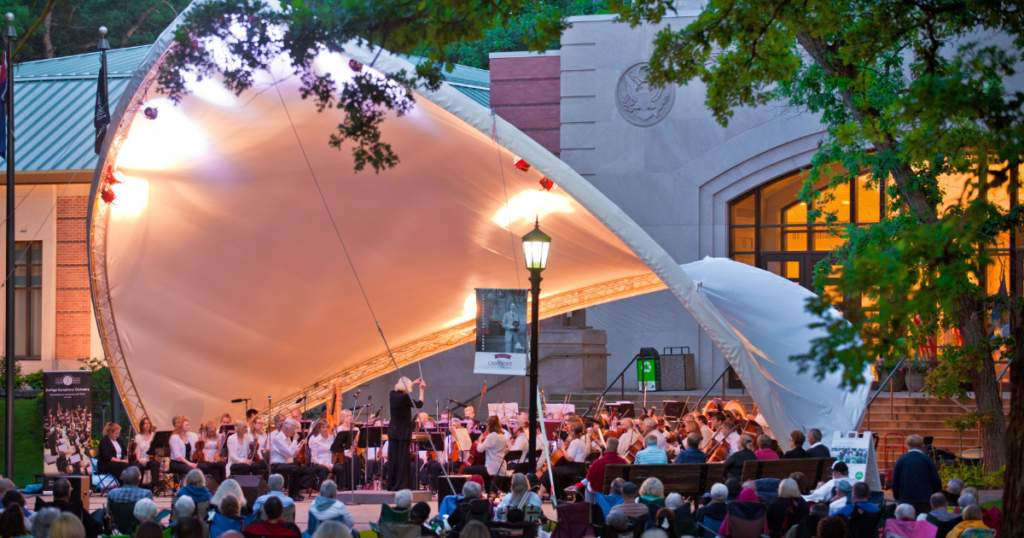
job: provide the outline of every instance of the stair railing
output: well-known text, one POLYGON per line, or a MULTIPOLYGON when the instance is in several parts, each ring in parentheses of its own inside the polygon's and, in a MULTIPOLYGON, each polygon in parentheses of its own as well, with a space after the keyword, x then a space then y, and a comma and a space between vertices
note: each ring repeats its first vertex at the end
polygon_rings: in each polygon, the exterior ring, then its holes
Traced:
POLYGON ((880 394, 884 388, 886 383, 889 383, 890 403, 890 420, 894 419, 894 397, 893 384, 890 382, 892 377, 899 369, 907 359, 907 357, 903 357, 897 364, 881 384, 876 392, 868 401, 866 409, 867 417, 866 421, 867 425, 867 429, 870 429, 870 410, 871 406, 875 400, 880 394))

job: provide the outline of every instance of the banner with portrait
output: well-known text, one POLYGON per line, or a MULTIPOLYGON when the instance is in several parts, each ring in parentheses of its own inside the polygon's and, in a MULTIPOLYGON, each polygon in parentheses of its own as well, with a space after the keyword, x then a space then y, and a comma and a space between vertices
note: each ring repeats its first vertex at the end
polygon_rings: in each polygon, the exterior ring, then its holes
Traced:
POLYGON ((44 371, 43 429, 44 433, 44 474, 49 476, 68 475, 91 475, 93 470, 91 466, 90 452, 92 415, 91 408, 92 372, 88 370, 75 370, 71 371, 44 371))
POLYGON ((527 355, 529 347, 529 335, 526 314, 527 290, 515 289, 478 289, 476 290, 477 306, 476 333, 475 374, 527 375, 527 355))

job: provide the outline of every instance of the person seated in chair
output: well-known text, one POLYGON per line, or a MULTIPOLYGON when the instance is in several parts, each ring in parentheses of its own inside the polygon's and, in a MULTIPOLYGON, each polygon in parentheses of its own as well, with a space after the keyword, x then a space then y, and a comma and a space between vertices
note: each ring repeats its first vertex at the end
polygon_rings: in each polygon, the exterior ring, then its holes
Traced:
POLYGON ((185 478, 185 485, 178 489, 178 497, 185 496, 191 497, 193 501, 197 505, 202 502, 211 500, 212 495, 206 485, 206 480, 202 470, 196 469, 189 471, 185 478))
POLYGON ((294 500, 283 492, 284 482, 283 475, 275 473, 270 476, 268 482, 268 486, 269 492, 257 498, 253 507, 253 512, 258 513, 262 505, 271 497, 277 498, 281 501, 283 508, 294 505, 294 500))
POLYGON ((240 499, 233 494, 229 493, 220 500, 220 504, 218 510, 212 514, 212 518, 209 525, 209 535, 215 538, 220 536, 224 533, 230 531, 236 531, 241 532, 244 526, 245 518, 240 515, 241 509, 241 504, 240 499))
POLYGON ((438 538, 438 533, 431 528, 425 523, 429 520, 430 514, 430 506, 424 502, 419 502, 411 508, 410 512, 409 523, 420 526, 420 536, 425 537, 438 538))
POLYGON ((336 499, 337 491, 337 484, 332 480, 325 480, 320 489, 320 493, 309 508, 309 520, 307 528, 310 533, 315 532, 318 524, 326 521, 335 520, 342 522, 350 529, 354 527, 355 521, 343 502, 336 499))
POLYGON ((626 482, 622 487, 622 494, 623 502, 611 508, 609 515, 617 512, 621 512, 632 518, 648 515, 650 508, 646 505, 637 501, 639 494, 639 489, 637 485, 631 482, 626 482))
POLYGON ((136 519, 139 521, 140 525, 147 522, 155 522, 159 524, 156 520, 159 510, 155 502, 151 499, 141 499, 136 502, 133 513, 136 519))
POLYGON ((674 462, 676 464, 702 464, 706 463, 706 455, 699 448, 702 439, 700 434, 696 433, 691 433, 684 438, 683 443, 684 450, 680 451, 674 462))
POLYGON ((668 464, 667 453, 658 446, 658 437, 652 434, 645 437, 645 448, 637 452, 634 459, 634 465, 649 465, 668 464))
POLYGON ((812 429, 808 431, 808 441, 810 445, 806 452, 807 454, 807 458, 830 458, 831 454, 829 448, 822 444, 822 432, 818 429, 812 429))
POLYGON ((803 445, 806 439, 804 433, 798 429, 791 432, 790 441, 790 445, 792 449, 788 451, 783 455, 782 459, 802 459, 810 457, 805 449, 803 449, 803 445))
POLYGON ((847 505, 832 513, 831 515, 837 515, 845 517, 849 519, 855 510, 859 510, 863 512, 872 514, 880 512, 878 506, 868 500, 870 492, 866 483, 862 482, 853 483, 852 492, 853 503, 847 505))
POLYGON ((153 499, 152 491, 138 487, 141 477, 141 472, 137 467, 131 466, 125 469, 120 475, 121 486, 112 490, 108 494, 107 510, 111 512, 111 507, 112 503, 134 504, 139 500, 144 498, 153 499))
POLYGON ((243 529, 243 533, 246 538, 297 538, 301 536, 301 531, 295 524, 282 520, 283 504, 279 497, 274 496, 267 499, 262 506, 266 518, 262 520, 257 520, 243 529))
POLYGON ((946 536, 946 538, 959 538, 967 529, 988 529, 983 520, 983 514, 980 508, 976 505, 970 505, 962 511, 961 515, 964 519, 954 527, 946 536))
POLYGON ((70 482, 64 478, 59 478, 54 481, 53 488, 53 501, 46 505, 55 508, 63 512, 68 512, 76 516, 81 519, 86 531, 86 538, 95 538, 104 532, 102 525, 88 514, 85 510, 81 501, 71 502, 71 495, 72 490, 70 482))
POLYGON ((490 519, 490 503, 486 498, 481 498, 482 488, 478 483, 467 481, 464 485, 462 490, 463 498, 458 502, 454 511, 448 518, 448 522, 453 531, 460 531, 467 519, 490 519))
POLYGON ((727 486, 721 483, 717 483, 712 486, 710 493, 711 495, 711 502, 699 509, 696 514, 695 519, 698 524, 704 524, 706 519, 710 519, 718 521, 722 521, 726 518, 728 511, 728 506, 726 502, 729 496, 729 491, 727 486))

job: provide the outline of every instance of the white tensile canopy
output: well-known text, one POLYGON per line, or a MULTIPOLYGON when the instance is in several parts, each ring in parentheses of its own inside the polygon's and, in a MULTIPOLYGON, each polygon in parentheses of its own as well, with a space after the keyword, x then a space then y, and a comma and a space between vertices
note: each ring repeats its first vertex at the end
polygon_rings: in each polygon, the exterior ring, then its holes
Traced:
MULTIPOLYGON (((474 288, 529 287, 520 242, 539 214, 541 228, 553 238, 541 301, 543 317, 667 288, 682 301, 734 367, 776 433, 819 426, 852 430, 858 427, 866 405, 866 390, 838 395, 838 374, 816 383, 787 358, 806 351, 812 334, 802 302, 809 292, 777 276, 727 260, 707 260, 681 268, 638 225, 572 169, 508 123, 446 84, 436 92, 418 91, 415 109, 404 117, 387 118, 382 137, 392 144, 402 163, 382 173, 354 172, 348 148, 337 151, 326 143, 342 117, 338 111, 319 112, 299 95, 299 84, 284 58, 260 77, 256 88, 236 98, 214 81, 200 82, 178 107, 162 100, 152 85, 156 68, 172 40, 177 22, 160 36, 115 110, 113 128, 93 182, 90 245, 94 300, 102 339, 127 407, 136 420, 146 413, 163 430, 175 414, 209 418, 233 409, 232 398, 268 394, 278 403, 310 389, 311 405, 323 400, 335 381, 350 387, 394 369, 360 288, 360 283, 400 366, 471 340, 474 288), (122 175, 125 183, 111 187, 118 198, 108 206, 97 194, 110 164, 122 175), (534 169, 524 173, 513 167, 513 155, 522 156, 534 169), (553 180, 557 189, 545 193, 537 182, 544 175, 553 180), (144 118, 142 107, 157 107, 157 120, 144 118)), ((341 80, 351 76, 348 57, 370 64, 379 51, 352 46, 343 54, 322 53, 316 65, 341 80)), ((372 65, 381 73, 413 68, 404 60, 383 51, 372 65)))

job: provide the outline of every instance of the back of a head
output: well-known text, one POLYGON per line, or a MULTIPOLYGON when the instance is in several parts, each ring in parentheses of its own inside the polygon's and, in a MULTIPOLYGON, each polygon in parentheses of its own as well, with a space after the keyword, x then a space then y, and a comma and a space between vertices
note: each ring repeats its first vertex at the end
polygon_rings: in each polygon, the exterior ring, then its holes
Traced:
POLYGON ((622 488, 625 483, 625 479, 618 477, 613 480, 611 486, 611 495, 622 495, 622 488))
POLYGON ((611 438, 606 441, 606 452, 611 453, 618 451, 618 444, 619 442, 617 438, 611 438))
POLYGON ((519 496, 525 494, 529 489, 529 484, 526 476, 520 473, 517 473, 512 476, 510 487, 511 494, 519 496))
POLYGON ((740 480, 737 478, 729 478, 725 483, 728 490, 729 497, 735 498, 739 495, 742 489, 740 480))
POLYGON ((977 488, 972 486, 967 486, 969 487, 964 487, 961 492, 961 495, 967 494, 971 494, 972 495, 976 498, 978 497, 978 490, 977 488))
POLYGON ((906 503, 902 503, 897 506, 894 514, 896 519, 899 520, 911 521, 915 520, 917 515, 916 511, 912 505, 906 503))
POLYGON ((824 518, 818 523, 817 534, 817 538, 846 538, 847 534, 847 526, 845 518, 841 516, 830 516, 824 518))
POLYGON ((791 432, 790 440, 791 438, 791 449, 801 448, 806 440, 806 436, 803 432, 798 430, 795 430, 791 432))
POLYGON ((698 449, 702 439, 701 435, 698 433, 689 433, 686 438, 688 447, 694 449, 698 449))
POLYGON ((627 499, 631 499, 636 497, 639 493, 639 489, 637 485, 631 482, 627 482, 623 484, 622 491, 622 496, 627 499))
POLYGON ((923 439, 920 435, 914 434, 906 437, 905 445, 908 450, 912 450, 916 449, 918 450, 922 449, 924 445, 923 439))
POLYGON ((725 484, 717 483, 712 486, 710 493, 713 501, 725 501, 729 496, 729 489, 725 484))
POLYGON ((336 497, 337 491, 337 484, 332 480, 325 480, 321 486, 320 491, 320 496, 323 497, 332 499, 336 497))
MULTIPOLYGON (((163 538, 163 529, 161 525, 154 521, 146 521, 139 525, 133 538, 163 538)), ((179 530, 181 524, 179 522, 179 530)))
POLYGON ((664 486, 660 479, 653 477, 648 477, 641 485, 639 489, 640 495, 645 497, 664 498, 664 486))
POLYGON ((963 509, 961 513, 964 521, 979 520, 977 521, 983 520, 983 514, 980 508, 975 503, 963 509))
POLYGON ((822 432, 818 429, 815 428, 808 431, 807 437, 809 442, 813 444, 820 442, 822 438, 822 432))
POLYGON ((481 488, 476 482, 468 481, 464 483, 462 491, 463 497, 467 499, 474 499, 479 497, 481 493, 481 488))
POLYGON ((780 482, 778 493, 779 498, 794 499, 802 496, 796 481, 791 478, 786 478, 780 482))
POLYGON ((84 525, 78 517, 68 512, 64 512, 54 520, 50 528, 49 538, 85 538, 86 536, 84 525))
POLYGON ((284 479, 282 475, 277 473, 270 475, 268 482, 268 486, 269 490, 274 491, 282 491, 284 484, 284 479))
POLYGON ((978 504, 976 498, 973 494, 967 493, 963 493, 959 498, 957 502, 959 507, 963 509, 969 506, 978 504))
POLYGON ((201 470, 197 469, 192 469, 186 476, 185 481, 186 485, 201 487, 206 486, 206 481, 205 476, 201 470))
POLYGON ((490 538, 490 532, 485 524, 477 520, 473 520, 465 525, 461 533, 461 538, 490 538))
POLYGON ((263 503, 263 510, 268 520, 277 520, 283 515, 283 505, 280 499, 275 496, 271 496, 263 503))
POLYGON ((158 508, 154 501, 150 499, 141 499, 134 505, 133 513, 140 522, 143 521, 154 519, 158 513, 158 508))
POLYGON ((665 507, 674 510, 680 507, 683 503, 683 499, 679 493, 670 493, 665 499, 665 507))
POLYGON ((174 508, 178 518, 191 518, 195 511, 195 505, 194 501, 191 497, 183 495, 177 499, 174 504, 174 508))
POLYGON ((648 435, 645 439, 645 445, 648 447, 653 447, 657 446, 658 442, 658 440, 657 436, 653 435, 648 435))
POLYGON ((319 524, 312 538, 352 538, 350 530, 347 526, 340 522, 335 520, 329 520, 319 524))
POLYGON ((35 513, 32 518, 32 536, 35 538, 47 538, 49 535, 50 528, 57 517, 61 515, 60 511, 54 508, 43 508, 35 513))
POLYGON ((0 513, 0 537, 5 538, 14 538, 24 536, 28 533, 23 514, 19 505, 15 503, 6 504, 4 513, 0 513))
POLYGON ((869 488, 867 484, 863 482, 857 482, 853 484, 852 490, 853 496, 856 501, 867 501, 869 497, 870 492, 869 488))
POLYGON ((406 488, 395 493, 395 507, 397 510, 406 511, 410 509, 412 504, 412 498, 411 491, 406 488))
POLYGON ((13 489, 16 487, 13 481, 9 479, 3 478, 0 481, 0 496, 13 489))
POLYGON ((431 510, 429 505, 424 502, 417 502, 410 510, 410 521, 421 524, 427 521, 430 515, 431 510))
POLYGON ((65 478, 59 478, 54 481, 52 488, 53 496, 55 500, 66 500, 70 498, 71 488, 70 482, 65 478))
POLYGON ((218 509, 220 513, 227 517, 234 518, 239 516, 241 507, 240 505, 240 501, 234 494, 227 494, 221 501, 218 509))
POLYGON ((5 506, 12 504, 16 504, 24 509, 26 502, 24 496, 21 492, 15 489, 16 490, 11 490, 4 494, 0 501, 0 505, 5 506))
POLYGON ((178 538, 204 538, 205 531, 203 523, 200 519, 191 516, 190 518, 180 519, 177 525, 176 532, 178 538))
POLYGON ((938 492, 931 495, 929 500, 930 508, 933 510, 937 510, 946 509, 948 506, 948 502, 946 496, 942 492, 938 492))
POLYGON ((608 525, 617 530, 622 531, 628 527, 628 516, 622 512, 611 512, 607 517, 606 521, 608 525))
POLYGON ((121 474, 121 482, 126 485, 133 486, 138 486, 139 482, 141 478, 141 474, 138 468, 134 466, 128 466, 121 474))
POLYGON ((667 533, 663 530, 659 528, 655 528, 643 532, 641 535, 641 538, 668 538, 667 533))
POLYGON ((953 494, 960 494, 965 485, 963 480, 959 478, 951 478, 947 484, 947 491, 953 494))
POLYGON ((802 489, 807 480, 807 478, 805 474, 801 472, 794 472, 789 475, 789 478, 795 481, 798 487, 802 489))
POLYGON ((829 516, 830 510, 829 504, 825 503, 816 503, 810 507, 810 515, 816 516, 820 518, 824 518, 829 516))

